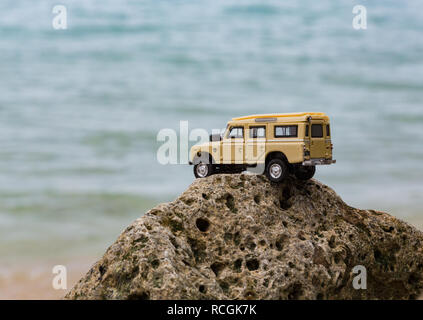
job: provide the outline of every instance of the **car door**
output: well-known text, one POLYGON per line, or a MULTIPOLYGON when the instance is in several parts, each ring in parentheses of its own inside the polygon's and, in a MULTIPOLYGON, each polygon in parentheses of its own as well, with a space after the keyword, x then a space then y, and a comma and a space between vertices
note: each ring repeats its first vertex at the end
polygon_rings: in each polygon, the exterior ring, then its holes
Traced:
POLYGON ((222 145, 222 163, 227 164, 240 164, 244 163, 244 126, 234 126, 229 129, 227 135, 223 140, 222 145))
POLYGON ((245 146, 245 162, 249 164, 254 164, 264 161, 265 156, 266 140, 266 126, 264 125, 256 126, 258 125, 252 125, 248 127, 248 136, 245 137, 246 141, 245 146))
POLYGON ((325 158, 326 149, 324 131, 324 125, 323 121, 315 120, 314 119, 311 123, 310 148, 310 157, 313 159, 321 158, 325 158))

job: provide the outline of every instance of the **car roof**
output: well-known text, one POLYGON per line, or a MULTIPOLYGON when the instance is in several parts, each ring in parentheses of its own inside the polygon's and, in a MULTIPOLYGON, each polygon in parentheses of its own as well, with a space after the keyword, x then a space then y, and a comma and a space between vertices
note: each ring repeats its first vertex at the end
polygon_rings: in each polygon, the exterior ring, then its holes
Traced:
POLYGON ((251 115, 233 118, 231 122, 255 122, 259 123, 274 122, 286 122, 307 121, 310 116, 313 119, 319 119, 327 121, 330 119, 325 113, 321 112, 301 112, 299 113, 290 113, 268 114, 261 114, 251 115))

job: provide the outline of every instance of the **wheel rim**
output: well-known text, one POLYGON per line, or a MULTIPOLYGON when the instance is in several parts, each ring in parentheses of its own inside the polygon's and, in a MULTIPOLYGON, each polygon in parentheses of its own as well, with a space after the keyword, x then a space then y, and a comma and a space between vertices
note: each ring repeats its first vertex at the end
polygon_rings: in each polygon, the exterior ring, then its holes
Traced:
POLYGON ((282 173, 282 167, 278 164, 274 163, 276 164, 272 164, 269 169, 269 173, 272 178, 277 179, 281 177, 282 173))
POLYGON ((197 170, 196 168, 197 174, 198 176, 202 178, 207 176, 208 172, 208 166, 206 164, 202 163, 201 163, 197 165, 197 170))

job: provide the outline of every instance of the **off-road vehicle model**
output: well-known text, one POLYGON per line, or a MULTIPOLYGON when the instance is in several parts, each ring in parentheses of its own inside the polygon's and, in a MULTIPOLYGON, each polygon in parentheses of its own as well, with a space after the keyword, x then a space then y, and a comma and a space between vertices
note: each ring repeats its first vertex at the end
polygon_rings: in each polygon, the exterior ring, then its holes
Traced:
POLYGON ((325 113, 310 112, 306 113, 272 114, 254 115, 234 118, 229 122, 223 135, 210 135, 210 142, 193 146, 190 151, 190 164, 194 164, 194 175, 198 178, 203 178, 217 172, 238 173, 251 168, 254 172, 265 173, 269 180, 273 182, 280 182, 290 173, 295 175, 298 179, 307 180, 313 177, 316 169, 315 165, 331 164, 336 162, 332 157, 332 148, 329 118, 325 113))

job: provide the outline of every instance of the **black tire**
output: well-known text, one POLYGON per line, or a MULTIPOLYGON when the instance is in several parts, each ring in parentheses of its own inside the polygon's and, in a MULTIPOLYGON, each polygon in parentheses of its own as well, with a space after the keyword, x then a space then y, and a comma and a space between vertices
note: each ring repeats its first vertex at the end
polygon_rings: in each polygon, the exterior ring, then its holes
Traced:
POLYGON ((202 162, 201 162, 198 164, 194 165, 194 174, 196 178, 204 178, 209 176, 213 174, 213 165, 211 164, 206 164, 202 162), (206 172, 204 173, 201 172, 206 172))
POLYGON ((299 165, 299 166, 295 168, 295 172, 294 173, 297 179, 305 181, 311 179, 314 175, 316 171, 316 167, 314 166, 305 166, 299 165))
POLYGON ((209 176, 213 174, 214 170, 214 165, 212 164, 212 160, 207 157, 207 160, 205 157, 207 156, 203 155, 202 156, 195 159, 194 162, 194 166, 193 170, 195 178, 204 178, 209 176))
POLYGON ((265 173, 267 177, 270 181, 275 182, 277 183, 282 181, 288 176, 289 172, 288 168, 286 164, 282 159, 277 158, 269 161, 266 167, 265 173))

